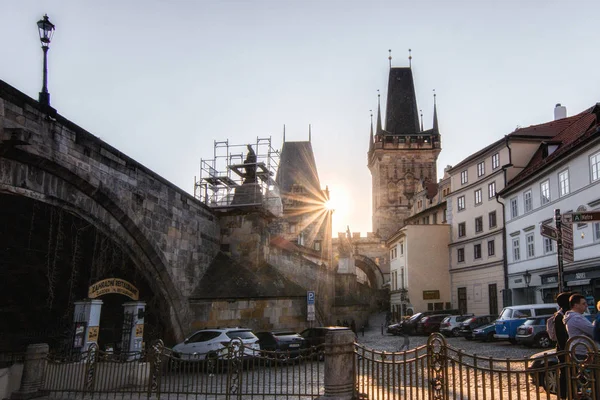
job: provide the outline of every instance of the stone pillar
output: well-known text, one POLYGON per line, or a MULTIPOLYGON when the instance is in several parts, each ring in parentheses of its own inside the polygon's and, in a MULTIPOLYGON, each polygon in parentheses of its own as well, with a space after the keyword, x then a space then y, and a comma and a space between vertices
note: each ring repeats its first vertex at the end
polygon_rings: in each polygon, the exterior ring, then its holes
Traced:
MULTIPOLYGON (((144 329, 144 319, 146 303, 141 301, 135 301, 131 302, 123 303, 124 311, 124 315, 131 314, 133 317, 131 322, 132 328, 129 336, 124 330, 122 340, 122 350, 128 352, 141 352, 142 350, 143 335, 144 329)), ((127 357, 130 360, 140 356, 136 355, 132 354, 127 357)))
MULTIPOLYGON (((74 323, 78 323, 85 322, 84 326, 81 327, 83 336, 83 342, 81 343, 73 344, 76 349, 81 349, 81 352, 86 352, 88 349, 90 344, 93 343, 98 344, 99 326, 100 322, 101 308, 103 303, 102 300, 90 299, 74 302, 75 307, 74 316, 74 323)), ((76 342, 78 333, 76 330, 76 342)))
POLYGON ((355 334, 350 330, 341 330, 339 331, 333 331, 327 334, 325 344, 324 389, 324 396, 318 397, 320 399, 350 400, 354 398, 355 388, 355 355, 354 348, 355 334))
POLYGON ((12 394, 11 399, 28 399, 45 395, 40 390, 43 384, 43 380, 47 362, 47 357, 49 350, 49 344, 41 343, 39 344, 32 344, 27 346, 26 355, 20 389, 16 392, 12 394))

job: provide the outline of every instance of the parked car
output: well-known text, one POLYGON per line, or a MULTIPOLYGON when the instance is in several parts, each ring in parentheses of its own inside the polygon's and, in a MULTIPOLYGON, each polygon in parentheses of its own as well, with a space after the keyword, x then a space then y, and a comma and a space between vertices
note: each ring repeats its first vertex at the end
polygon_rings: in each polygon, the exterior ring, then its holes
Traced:
POLYGON ((350 328, 341 326, 329 326, 325 327, 318 327, 308 328, 302 331, 300 334, 308 343, 309 347, 319 346, 325 343, 325 337, 329 332, 333 331, 346 330, 350 330, 350 328))
POLYGON ((447 314, 435 314, 433 315, 425 316, 417 323, 417 327, 416 332, 419 334, 424 334, 426 335, 435 332, 439 332, 441 322, 449 315, 447 314))
POLYGON ((402 327, 403 321, 400 321, 400 322, 388 325, 387 329, 387 333, 389 333, 393 335, 398 335, 402 334, 402 327))
POLYGON ((496 328, 494 322, 474 329, 472 332, 472 339, 477 340, 481 340, 486 342, 495 341, 495 330, 496 328))
POLYGON ((467 319, 460 323, 459 334, 468 340, 472 340, 472 333, 473 329, 492 323, 497 319, 498 315, 482 315, 478 316, 473 316, 467 319))
POLYGON ((258 332, 255 334, 259 339, 258 343, 261 350, 280 352, 287 354, 292 357, 296 357, 300 354, 302 350, 308 348, 308 341, 299 334, 289 330, 280 330, 282 331, 262 332, 258 332))
POLYGON ((459 310, 451 310, 444 310, 428 311, 417 313, 412 316, 407 320, 403 321, 402 328, 403 333, 409 334, 413 334, 417 333, 417 324, 422 318, 426 316, 445 313, 447 315, 458 315, 460 314, 459 310))
POLYGON ((172 348, 174 356, 184 360, 199 361, 207 359, 221 358, 227 354, 227 347, 233 339, 240 339, 244 346, 244 356, 249 357, 254 356, 254 350, 260 350, 258 339, 250 329, 237 327, 238 328, 227 328, 205 329, 195 332, 183 341, 172 348))
POLYGON ((459 336, 460 324, 474 314, 464 314, 462 315, 454 315, 448 316, 441 322, 440 326, 439 331, 446 336, 452 336, 456 337, 459 336))
POLYGON ((496 321, 496 339, 507 340, 512 344, 516 344, 516 332, 518 327, 524 323, 527 318, 544 315, 549 315, 555 313, 558 309, 558 304, 530 304, 526 305, 508 306, 503 309, 499 317, 496 321))
POLYGON ((517 343, 523 344, 527 346, 537 346, 543 348, 548 348, 555 343, 550 339, 546 329, 546 320, 552 315, 547 315, 543 316, 527 318, 523 324, 517 328, 516 336, 515 336, 517 343))

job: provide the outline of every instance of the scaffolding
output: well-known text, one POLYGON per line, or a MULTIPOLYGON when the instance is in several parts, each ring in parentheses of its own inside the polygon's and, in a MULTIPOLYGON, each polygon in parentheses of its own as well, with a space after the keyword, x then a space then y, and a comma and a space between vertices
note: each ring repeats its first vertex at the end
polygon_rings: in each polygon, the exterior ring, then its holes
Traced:
POLYGON ((271 144, 271 138, 257 138, 256 142, 252 144, 233 145, 227 141, 214 141, 214 151, 212 159, 201 159, 199 181, 195 177, 194 196, 212 208, 229 208, 241 206, 264 206, 275 214, 280 214, 278 208, 281 208, 281 201, 275 178, 279 161, 279 151, 274 149, 271 144))

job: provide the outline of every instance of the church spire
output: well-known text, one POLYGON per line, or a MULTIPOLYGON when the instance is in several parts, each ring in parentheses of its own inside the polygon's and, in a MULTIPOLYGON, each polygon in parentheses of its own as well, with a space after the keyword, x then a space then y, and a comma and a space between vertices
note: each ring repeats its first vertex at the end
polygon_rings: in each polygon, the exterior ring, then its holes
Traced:
POLYGON ((436 101, 436 97, 435 88, 434 91, 434 106, 433 125, 433 129, 434 133, 439 133, 438 127, 437 108, 436 101))
POLYGON ((376 134, 381 134, 383 130, 382 128, 381 115, 380 98, 379 89, 378 91, 378 102, 377 121, 376 134))

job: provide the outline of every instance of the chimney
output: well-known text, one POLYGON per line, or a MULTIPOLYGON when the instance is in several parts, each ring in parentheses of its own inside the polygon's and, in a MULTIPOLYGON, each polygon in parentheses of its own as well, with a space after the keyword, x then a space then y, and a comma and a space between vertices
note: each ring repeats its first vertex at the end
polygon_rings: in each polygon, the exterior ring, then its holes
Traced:
POLYGON ((559 102, 558 104, 556 104, 554 111, 554 121, 565 118, 567 117, 567 114, 566 107, 561 105, 559 102))

